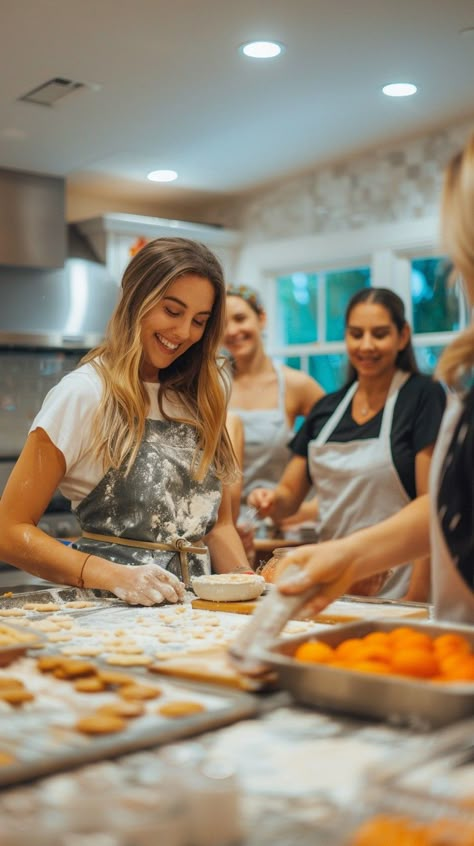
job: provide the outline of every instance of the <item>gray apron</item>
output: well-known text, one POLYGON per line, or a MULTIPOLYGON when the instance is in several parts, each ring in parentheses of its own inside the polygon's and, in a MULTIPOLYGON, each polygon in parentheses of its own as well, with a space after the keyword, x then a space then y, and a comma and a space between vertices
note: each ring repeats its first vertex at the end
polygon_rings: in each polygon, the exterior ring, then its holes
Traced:
POLYGON ((278 381, 278 407, 273 409, 247 409, 231 408, 242 420, 244 431, 243 483, 241 500, 244 505, 250 492, 257 487, 275 488, 291 456, 288 446, 292 433, 288 425, 285 403, 285 380, 283 367, 274 365, 278 381))
POLYGON ((190 550, 187 554, 180 549, 190 545, 193 550, 201 546, 200 541, 212 528, 216 521, 221 498, 221 484, 211 469, 201 483, 191 477, 191 465, 196 446, 197 434, 192 426, 178 422, 147 419, 143 438, 135 461, 127 476, 125 466, 109 470, 93 490, 81 502, 75 511, 84 534, 111 537, 111 541, 82 536, 74 545, 77 549, 126 565, 158 564, 183 579, 183 559, 191 577, 210 573, 210 561, 206 546, 202 555, 190 550), (153 544, 170 548, 153 548, 153 544), (124 539, 125 545, 119 542, 120 537, 124 539), (143 545, 134 546, 133 541, 143 545))
POLYGON ((445 458, 453 437, 455 428, 462 412, 462 404, 458 397, 450 394, 433 455, 430 471, 430 532, 431 554, 432 590, 435 617, 453 622, 474 624, 474 595, 458 571, 445 540, 438 515, 437 502, 440 479, 445 458))
MULTIPOLYGON (((390 437, 394 409, 399 391, 411 374, 395 371, 385 403, 379 436, 375 438, 355 440, 348 442, 327 442, 343 415, 357 390, 358 382, 353 383, 315 440, 311 441, 308 446, 309 471, 318 497, 319 513, 317 528, 320 541, 343 537, 359 530, 375 524, 396 513, 411 501, 400 480, 392 459, 390 437)), ((402 597, 408 589, 412 568, 410 563, 390 573, 379 595, 394 599, 402 597)))

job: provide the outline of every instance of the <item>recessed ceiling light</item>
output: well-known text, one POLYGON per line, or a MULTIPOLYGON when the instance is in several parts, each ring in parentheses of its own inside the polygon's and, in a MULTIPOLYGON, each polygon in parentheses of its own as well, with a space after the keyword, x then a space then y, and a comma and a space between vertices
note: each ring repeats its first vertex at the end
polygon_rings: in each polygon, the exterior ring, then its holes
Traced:
POLYGON ((403 83, 393 83, 385 85, 382 90, 385 95, 392 97, 404 97, 413 95, 417 92, 417 88, 414 84, 410 83, 403 83))
POLYGON ((267 59, 276 57, 284 52, 284 46, 276 42, 268 41, 255 41, 244 44, 240 47, 241 52, 247 57, 261 59, 267 59))
POLYGON ((155 170, 148 173, 147 178, 148 180, 158 182, 170 182, 176 180, 178 176, 177 172, 173 170, 161 169, 163 170, 155 170))

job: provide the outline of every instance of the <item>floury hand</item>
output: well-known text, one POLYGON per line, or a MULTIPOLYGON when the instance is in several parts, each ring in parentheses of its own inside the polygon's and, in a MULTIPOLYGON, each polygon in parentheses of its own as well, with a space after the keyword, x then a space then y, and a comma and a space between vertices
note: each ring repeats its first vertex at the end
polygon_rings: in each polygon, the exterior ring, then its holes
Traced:
POLYGON ((120 584, 110 589, 120 599, 132 605, 142 605, 149 606, 166 602, 175 603, 183 600, 185 591, 184 586, 174 574, 168 572, 158 565, 152 564, 138 566, 123 566, 123 576, 120 580, 120 584))

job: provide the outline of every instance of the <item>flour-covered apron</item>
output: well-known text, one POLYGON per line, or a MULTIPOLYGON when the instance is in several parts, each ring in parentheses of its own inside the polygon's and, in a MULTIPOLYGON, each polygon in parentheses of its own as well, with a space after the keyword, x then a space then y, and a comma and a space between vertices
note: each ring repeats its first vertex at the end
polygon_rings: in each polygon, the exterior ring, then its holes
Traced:
POLYGON ((461 401, 457 396, 450 394, 433 455, 430 471, 430 525, 432 588, 435 617, 453 622, 474 624, 474 595, 460 574, 452 557, 443 534, 438 513, 437 502, 441 476, 445 458, 452 440, 454 432, 463 408, 461 401))
POLYGON ((97 485, 81 502, 75 511, 84 535, 74 544, 76 548, 122 564, 133 565, 156 563, 178 576, 188 585, 191 577, 211 572, 208 552, 201 540, 212 528, 216 521, 221 498, 221 484, 211 469, 201 483, 191 478, 191 466, 196 447, 197 433, 192 426, 178 422, 147 419, 142 443, 130 472, 126 476, 126 466, 109 470, 97 485))
MULTIPOLYGON (((399 391, 409 377, 408 373, 396 371, 393 377, 384 407, 380 431, 378 438, 358 439, 347 442, 327 442, 330 436, 342 418, 357 389, 358 383, 353 383, 315 440, 310 442, 308 448, 309 471, 318 496, 319 514, 317 528, 320 541, 342 537, 377 523, 394 514, 411 501, 402 484, 393 462, 391 448, 391 431, 394 410, 399 391)), ((410 563, 391 573, 379 594, 388 598, 401 598, 408 589, 412 568, 410 563)))

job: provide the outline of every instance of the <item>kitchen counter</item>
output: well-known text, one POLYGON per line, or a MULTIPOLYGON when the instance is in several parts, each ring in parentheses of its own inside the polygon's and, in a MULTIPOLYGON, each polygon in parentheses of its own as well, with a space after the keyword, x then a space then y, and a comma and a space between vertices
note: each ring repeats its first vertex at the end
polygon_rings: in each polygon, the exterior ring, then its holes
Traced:
MULTIPOLYGON (((328 846, 339 846, 337 831, 342 831, 351 815, 369 800, 385 767, 393 763, 395 747, 397 760, 422 758, 444 731, 421 733, 417 730, 296 706, 284 690, 242 694, 216 686, 204 688, 178 681, 183 698, 225 699, 235 709, 227 724, 204 730, 190 741, 175 728, 167 743, 162 737, 158 744, 80 766, 80 756, 67 769, 23 785, 5 786, 0 793, 1 831, 16 830, 15 846, 31 843, 31 831, 35 830, 35 846, 156 846, 159 842, 171 846, 328 846), (251 706, 239 711, 244 700, 251 706)), ((99 607, 74 607, 79 591, 56 591, 60 609, 47 615, 28 610, 28 618, 46 641, 45 652, 74 653, 74 632, 89 632, 80 643, 110 645, 110 638, 126 635, 140 644, 145 654, 158 650, 163 656, 175 650, 206 649, 208 642, 226 644, 247 622, 242 615, 197 611, 189 607, 133 608, 98 599, 99 607)), ((28 752, 31 760, 38 742, 48 754, 41 724, 44 706, 38 697, 36 710, 32 703, 14 711, 15 720, 25 720, 25 743, 32 731, 36 737, 28 752)), ((140 667, 117 667, 148 683, 152 679, 165 689, 169 681, 140 667)), ((0 740, 13 731, 10 705, 0 707, 0 740)), ((289 634, 308 629, 327 631, 327 626, 297 621, 289 624, 289 634)), ((1 600, 0 607, 22 609, 22 597, 1 600)), ((22 622, 23 616, 0 617, 0 623, 22 622)), ((80 593, 85 603, 98 600, 89 590, 80 593)), ((54 711, 54 693, 51 686, 49 709, 54 711)), ((356 603, 338 601, 353 612, 356 603)), ((14 674, 14 663, 2 673, 14 674)), ((56 742, 61 744, 62 734, 56 734, 56 742)))

